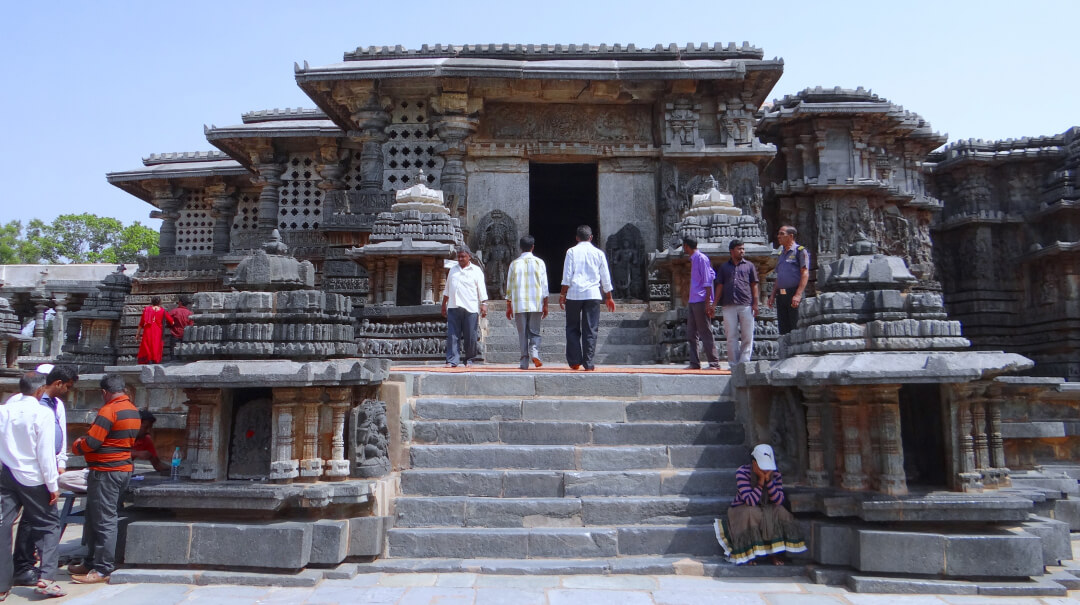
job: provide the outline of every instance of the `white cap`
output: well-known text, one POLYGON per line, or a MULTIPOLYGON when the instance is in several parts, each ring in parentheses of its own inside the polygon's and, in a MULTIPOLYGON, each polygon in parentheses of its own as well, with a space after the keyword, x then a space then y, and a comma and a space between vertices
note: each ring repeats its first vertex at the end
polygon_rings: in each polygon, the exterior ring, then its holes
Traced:
POLYGON ((764 444, 758 444, 752 452, 752 457, 757 463, 760 470, 771 471, 777 470, 774 453, 770 445, 764 444))
POLYGON ((44 363, 46 364, 41 364, 36 367, 35 371, 38 373, 48 375, 54 368, 54 364, 44 363))

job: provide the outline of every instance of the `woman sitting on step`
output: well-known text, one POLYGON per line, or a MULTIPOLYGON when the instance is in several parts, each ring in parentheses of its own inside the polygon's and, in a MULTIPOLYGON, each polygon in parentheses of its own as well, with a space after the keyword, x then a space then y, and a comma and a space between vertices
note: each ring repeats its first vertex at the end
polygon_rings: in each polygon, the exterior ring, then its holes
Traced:
POLYGON ((737 494, 728 510, 726 519, 718 519, 715 523, 716 536, 728 560, 737 564, 757 564, 753 559, 762 556, 769 556, 774 565, 784 565, 779 552, 804 552, 806 548, 797 524, 791 513, 782 506, 785 499, 781 475, 777 468, 772 447, 766 444, 760 444, 753 449, 751 463, 740 467, 736 472, 736 482, 737 494))

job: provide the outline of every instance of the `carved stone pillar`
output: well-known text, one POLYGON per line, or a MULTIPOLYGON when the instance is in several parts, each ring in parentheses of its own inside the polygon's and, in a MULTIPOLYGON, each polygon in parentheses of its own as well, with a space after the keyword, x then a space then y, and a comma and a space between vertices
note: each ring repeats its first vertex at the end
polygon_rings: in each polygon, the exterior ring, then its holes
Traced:
POLYGON ((192 480, 201 480, 212 481, 219 478, 219 440, 217 436, 220 426, 220 406, 222 394, 221 389, 197 388, 183 389, 188 398, 187 441, 186 463, 192 480))
POLYGON ((434 284, 436 280, 435 271, 435 259, 431 257, 424 257, 422 260, 422 296, 421 304, 426 305, 430 305, 435 304, 434 284))
POLYGON ((972 387, 968 384, 956 386, 954 393, 957 399, 956 403, 956 416, 957 424, 955 428, 957 441, 959 446, 957 478, 963 491, 981 490, 983 486, 980 480, 982 475, 976 471, 976 466, 972 405, 972 387))
POLYGON ((291 388, 279 387, 273 389, 272 396, 273 403, 272 416, 273 436, 271 446, 272 453, 270 479, 279 482, 288 482, 299 476, 299 461, 294 454, 294 409, 300 397, 300 388, 291 388))
POLYGON ((880 457, 880 468, 879 491, 892 495, 902 495, 907 493, 906 476, 904 469, 904 462, 898 397, 900 385, 883 385, 874 387, 872 391, 877 420, 880 457))
POLYGON ((49 308, 47 294, 43 294, 31 296, 31 301, 34 307, 35 312, 34 321, 33 340, 31 344, 31 355, 40 356, 46 353, 45 338, 46 313, 49 308))
POLYGON ((53 308, 55 312, 51 337, 48 349, 48 355, 51 357, 56 357, 60 355, 65 341, 65 316, 69 294, 63 293, 53 293, 53 308))
POLYGON ((807 438, 808 456, 808 469, 806 473, 806 479, 809 487, 827 487, 830 483, 825 464, 825 457, 822 418, 823 394, 821 388, 811 387, 802 387, 803 403, 806 407, 807 438))
POLYGON ((435 128, 443 143, 438 149, 445 161, 440 176, 440 181, 451 215, 455 217, 460 216, 466 209, 467 177, 464 160, 466 154, 467 140, 477 129, 478 121, 476 117, 461 115, 441 115, 436 119, 435 128))
POLYGON ((373 305, 378 305, 383 303, 384 297, 384 285, 386 278, 385 261, 381 259, 374 260, 374 272, 370 275, 371 280, 369 286, 369 303, 373 305))
POLYGON ((858 403, 858 389, 854 387, 837 387, 836 393, 838 399, 835 411, 839 413, 842 432, 843 470, 841 476, 841 485, 844 489, 853 490, 864 490, 868 488, 867 478, 863 470, 862 447, 863 436, 860 429, 858 403))
POLYGON ((319 386, 300 389, 301 404, 298 409, 302 410, 303 416, 301 450, 301 459, 299 463, 299 475, 301 480, 315 481, 323 474, 323 461, 319 456, 318 448, 319 440, 319 415, 322 404, 321 399, 323 390, 319 386))
POLYGON ((331 429, 331 449, 329 458, 326 462, 326 469, 325 474, 328 480, 344 480, 350 475, 350 461, 346 458, 345 443, 345 430, 346 415, 349 409, 352 391, 350 387, 332 387, 326 389, 332 414, 331 429))
POLYGON ((389 306, 396 306, 397 279, 398 275, 398 259, 395 257, 388 257, 385 261, 385 271, 383 283, 383 287, 382 304, 389 306))
POLYGON ((271 233, 277 226, 279 219, 279 208, 280 188, 282 184, 281 176, 284 171, 284 166, 276 163, 260 163, 258 167, 259 176, 252 179, 254 183, 263 186, 259 196, 258 219, 259 239, 268 240, 271 233))
POLYGON ((159 209, 150 213, 150 218, 158 218, 162 220, 159 236, 159 255, 175 255, 177 230, 176 223, 179 217, 179 211, 183 204, 183 190, 174 187, 167 182, 156 182, 151 184, 152 196, 152 204, 159 209))
POLYGON ((206 193, 210 196, 212 203, 212 209, 211 213, 214 219, 213 242, 213 253, 218 254, 227 254, 230 250, 230 245, 232 226, 237 211, 238 201, 233 195, 235 189, 221 184, 215 184, 206 188, 206 193))
POLYGON ((352 117, 358 128, 357 132, 350 133, 352 139, 360 143, 360 184, 361 190, 381 191, 383 184, 383 170, 384 166, 383 145, 388 139, 385 129, 390 123, 390 115, 381 101, 377 90, 373 90, 368 93, 366 103, 353 113, 352 117))
POLYGON ((972 432, 975 466, 976 471, 984 471, 990 468, 990 459, 989 442, 987 432, 987 401, 983 396, 985 388, 974 391, 971 403, 973 432, 972 432))

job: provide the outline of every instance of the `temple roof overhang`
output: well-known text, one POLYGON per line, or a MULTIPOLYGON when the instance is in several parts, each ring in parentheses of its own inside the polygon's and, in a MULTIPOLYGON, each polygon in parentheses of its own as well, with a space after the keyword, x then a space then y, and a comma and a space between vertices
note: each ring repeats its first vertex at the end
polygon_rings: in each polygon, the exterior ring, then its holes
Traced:
POLYGON ((213 125, 204 127, 205 139, 248 169, 256 170, 256 159, 274 151, 307 150, 318 144, 319 139, 334 139, 345 136, 345 132, 319 110, 298 108, 266 110, 244 113, 242 124, 222 127, 213 125))
POLYGON ((876 121, 875 133, 892 134, 907 140, 919 141, 927 152, 947 142, 947 135, 933 131, 931 125, 919 115, 861 88, 853 89, 816 87, 812 89, 806 89, 795 95, 789 95, 774 102, 772 107, 759 120, 758 127, 761 132, 770 133, 795 123, 823 118, 859 118, 876 121))
POLYGON ((1041 160, 1060 160, 1066 156, 1066 132, 1055 136, 1031 137, 993 141, 985 141, 981 139, 970 139, 957 141, 928 156, 928 164, 934 172, 942 172, 973 165, 995 165, 1007 162, 1041 160))
POLYGON ((633 46, 545 45, 479 45, 423 47, 419 50, 372 48, 347 54, 343 62, 313 67, 306 62, 295 67, 297 83, 334 122, 346 129, 356 129, 352 116, 366 93, 377 89, 379 95, 421 96, 438 92, 445 82, 455 81, 454 90, 485 101, 512 102, 651 103, 672 92, 691 93, 703 84, 727 93, 735 90, 759 107, 782 75, 783 59, 763 60, 761 50, 745 44, 741 47, 720 45, 678 48, 674 45, 641 50, 633 46), (573 88, 577 96, 544 95, 561 84, 573 88), (369 84, 370 88, 350 88, 349 83, 369 84), (595 95, 589 91, 590 87, 599 88, 595 95))
POLYGON ((155 154, 143 159, 144 167, 139 169, 107 173, 106 178, 109 183, 147 202, 154 204, 153 188, 164 181, 182 186, 187 180, 198 179, 204 181, 215 177, 227 181, 247 182, 252 175, 250 171, 238 162, 218 151, 155 154))

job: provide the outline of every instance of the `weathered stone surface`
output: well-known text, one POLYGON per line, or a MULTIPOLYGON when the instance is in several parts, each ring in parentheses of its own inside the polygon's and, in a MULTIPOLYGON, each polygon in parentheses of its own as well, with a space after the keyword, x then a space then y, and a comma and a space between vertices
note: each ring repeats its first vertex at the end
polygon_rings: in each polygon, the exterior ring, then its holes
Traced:
POLYGON ((661 468, 667 468, 669 461, 667 448, 663 446, 627 446, 623 447, 599 447, 581 448, 580 468, 586 471, 610 471, 644 469, 661 468))
POLYGON ((564 496, 563 483, 563 473, 559 472, 529 471, 507 471, 504 475, 502 493, 502 497, 508 498, 529 497, 560 497, 564 496))
POLYGON ((1042 541, 1036 536, 1028 534, 1008 535, 952 536, 947 537, 944 554, 946 563, 944 572, 949 576, 973 576, 1022 577, 1040 575, 1044 572, 1042 541))
POLYGON ((500 442, 499 424, 492 422, 470 422, 456 421, 452 422, 436 421, 419 421, 413 423, 413 432, 414 442, 428 444, 461 444, 496 443, 500 442))
POLYGON ((1070 531, 1068 524, 1061 521, 1042 517, 1032 516, 1029 521, 1022 524, 1024 532, 1037 536, 1042 540, 1043 565, 1052 566, 1060 565, 1061 561, 1073 559, 1070 531))
POLYGON ((630 422, 645 421, 729 421, 735 420, 734 403, 729 401, 721 399, 714 401, 686 401, 674 400, 642 401, 630 402, 626 404, 626 420, 630 422))
POLYGON ((349 536, 348 557, 359 556, 366 557, 383 555, 387 533, 392 521, 391 517, 358 517, 349 519, 349 536))
POLYGON ((840 565, 845 566, 852 565, 858 544, 855 529, 849 526, 819 522, 811 522, 810 544, 813 561, 827 565, 840 565))
POLYGON ((864 572, 909 573, 921 574, 942 575, 946 573, 946 537, 940 534, 877 530, 860 530, 856 532, 855 546, 851 561, 853 567, 864 572))
POLYGON ((974 595, 979 593, 977 584, 968 582, 910 578, 892 578, 851 575, 847 581, 847 585, 853 592, 862 593, 919 594, 933 594, 974 595))
POLYGON ((683 497, 622 497, 614 498, 599 497, 582 499, 582 517, 586 525, 685 524, 688 520, 695 519, 700 523, 707 523, 723 514, 731 503, 731 498, 683 497))
POLYGON ((626 445, 649 444, 692 445, 741 444, 743 440, 743 427, 735 423, 637 423, 597 424, 593 426, 593 442, 602 445, 626 445))
POLYGON ((192 527, 190 523, 137 521, 128 524, 124 552, 125 562, 135 565, 167 565, 180 566, 189 564, 189 554, 192 544, 192 527))
POLYGON ((416 419, 455 420, 516 420, 521 418, 522 401, 518 399, 479 399, 436 397, 418 398, 414 404, 416 419))
POLYGON ((503 472, 497 471, 457 471, 441 470, 410 470, 402 472, 401 477, 402 492, 409 495, 450 496, 499 496, 502 491, 503 472))
POLYGON ((507 499, 497 498, 495 499, 470 499, 465 504, 465 517, 466 525, 472 527, 517 527, 522 528, 545 527, 574 527, 582 525, 582 502, 574 498, 521 498, 507 499))
POLYGON ((588 400, 530 399, 522 401, 522 417, 527 420, 547 420, 597 422, 626 422, 626 403, 618 400, 588 400))
POLYGON ((433 498, 415 497, 400 497, 395 500, 396 527, 465 527, 465 510, 467 498, 461 497, 437 497, 433 498))
POLYGON ((219 585, 272 586, 289 587, 308 587, 315 586, 322 578, 322 572, 318 570, 304 570, 294 574, 237 572, 233 571, 212 571, 208 570, 198 574, 195 583, 200 586, 219 585))
POLYGON ((634 397, 641 394, 641 380, 639 376, 626 374, 593 374, 589 375, 569 374, 561 375, 537 375, 536 380, 536 395, 542 397, 579 396, 583 393, 587 393, 593 396, 608 397, 634 397))
POLYGON ((312 526, 306 523, 292 522, 272 522, 255 524, 225 523, 197 523, 192 525, 192 536, 189 562, 196 565, 224 565, 273 569, 294 570, 303 569, 310 561, 312 542, 312 526))
POLYGON ((529 557, 548 558, 577 558, 612 557, 617 555, 615 530, 609 529, 584 528, 575 530, 569 529, 536 529, 529 532, 529 557))
POLYGON ((715 537, 715 533, 712 525, 683 527, 650 526, 622 527, 618 528, 618 547, 620 555, 653 555, 682 554, 704 556, 715 556, 723 553, 715 537))
POLYGON ((587 444, 592 441, 592 431, 590 425, 583 423, 557 422, 519 422, 502 422, 498 424, 498 430, 499 440, 507 444, 564 445, 574 445, 587 444))
POLYGON ((480 553, 495 557, 528 558, 529 530, 519 529, 391 529, 389 533, 389 547, 388 554, 392 557, 451 557, 468 558, 480 553))
POLYGON ((569 497, 598 496, 640 495, 658 495, 660 488, 660 474, 653 472, 644 472, 625 471, 621 472, 566 472, 565 477, 565 495, 569 497))
POLYGON ((335 520, 321 519, 312 523, 311 553, 309 563, 323 565, 336 565, 342 562, 348 554, 349 542, 349 520, 335 520))

